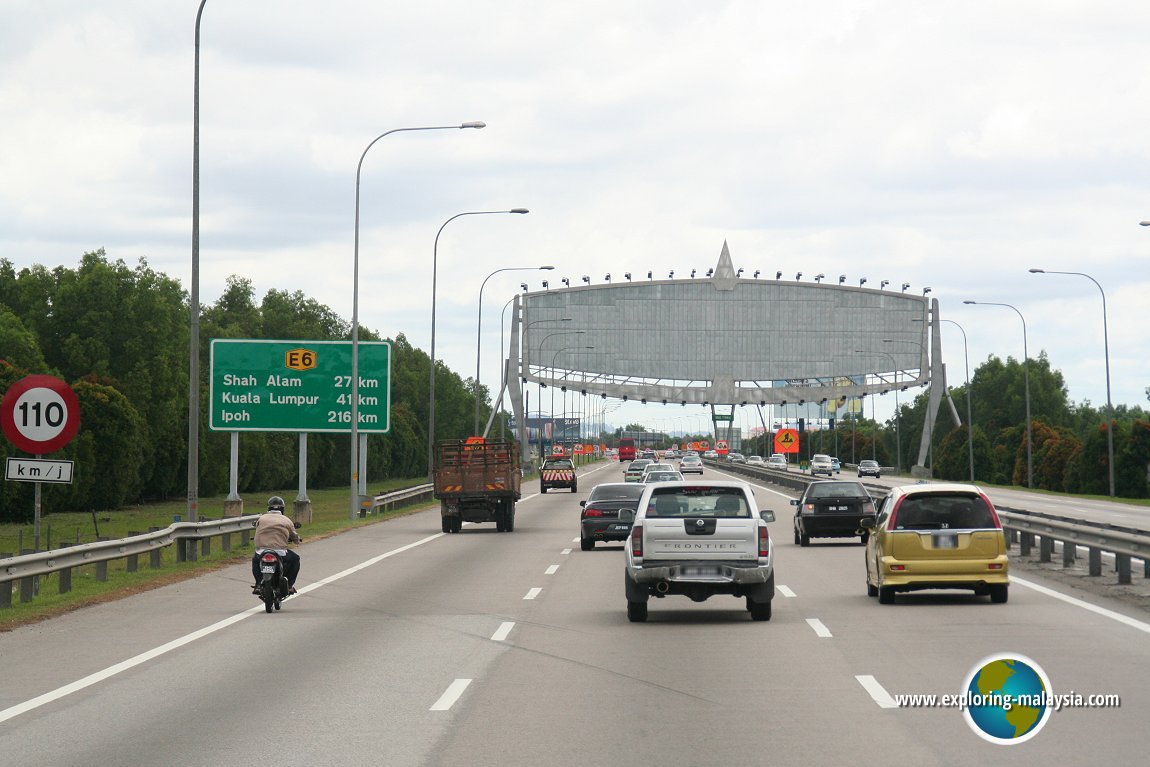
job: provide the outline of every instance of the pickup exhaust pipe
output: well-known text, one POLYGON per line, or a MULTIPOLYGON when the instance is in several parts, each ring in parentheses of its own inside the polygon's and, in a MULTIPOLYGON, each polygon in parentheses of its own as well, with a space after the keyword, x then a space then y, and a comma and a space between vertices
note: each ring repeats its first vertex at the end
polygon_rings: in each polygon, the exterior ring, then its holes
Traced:
POLYGON ((669 592, 670 586, 668 582, 664 581, 661 581, 655 584, 655 590, 660 594, 665 594, 669 592))

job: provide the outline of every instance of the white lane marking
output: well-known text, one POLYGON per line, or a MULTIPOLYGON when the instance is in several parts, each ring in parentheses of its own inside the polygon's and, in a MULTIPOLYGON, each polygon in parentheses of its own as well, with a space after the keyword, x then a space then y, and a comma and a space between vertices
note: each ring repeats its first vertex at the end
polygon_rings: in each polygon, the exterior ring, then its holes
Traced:
POLYGON ((551 575, 555 574, 558 570, 560 566, 556 564, 548 567, 545 572, 545 575, 551 575))
MULTIPOLYGON (((84 689, 218 631, 253 615, 264 612, 263 603, 242 612, 176 639, 37 697, 0 711, 0 723, 84 689)), ((414 548, 444 536, 444 533, 437 533, 380 555, 355 566, 299 589, 297 597, 353 574, 382 560, 414 548)))
POLYGON ((873 675, 856 675, 856 679, 880 707, 886 709, 898 707, 894 699, 876 679, 873 675))
POLYGON ((542 589, 540 588, 531 588, 523 598, 525 600, 533 600, 541 593, 542 589))
POLYGON ((808 618, 806 621, 810 627, 814 630, 817 636, 821 638, 831 638, 833 635, 825 625, 818 619, 808 618))
POLYGON ((788 587, 784 585, 778 585, 776 588, 783 596, 789 598, 793 598, 797 595, 788 587))
POLYGON ((1011 574, 1010 579, 1011 584, 1017 584, 1083 609, 1124 624, 1146 633, 1150 633, 1150 624, 1125 615, 1070 596, 1030 581, 1023 579, 1011 574))
POLYGON ((492 641, 504 641, 508 636, 515 625, 515 622, 502 622, 491 638, 492 641))
POLYGON ((573 538, 571 542, 573 543, 580 542, 580 538, 573 538))
POLYGON ((462 679, 455 679, 452 683, 436 702, 431 706, 430 711, 448 711, 458 700, 473 680, 460 678, 462 679))
POLYGON ((562 556, 563 555, 568 555, 572 552, 572 548, 566 548, 561 551, 562 556))

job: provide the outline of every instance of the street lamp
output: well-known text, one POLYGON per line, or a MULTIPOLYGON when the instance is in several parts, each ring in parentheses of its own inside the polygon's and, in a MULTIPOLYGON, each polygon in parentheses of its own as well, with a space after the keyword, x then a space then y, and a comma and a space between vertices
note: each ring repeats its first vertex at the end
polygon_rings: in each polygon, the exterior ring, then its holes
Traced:
MULTIPOLYGON (((928 453, 927 460, 930 465, 931 474, 933 475, 933 434, 934 420, 930 415, 929 397, 926 409, 926 414, 924 420, 924 430, 928 444, 928 453)), ((925 345, 917 341, 909 339, 881 339, 885 343, 894 343, 898 342, 907 343, 912 343, 918 346, 922 354, 920 358, 920 369, 923 358, 928 357, 925 345)), ((896 408, 898 407, 897 402, 897 373, 896 376, 896 408)), ((927 363, 929 366, 929 359, 927 363)), ((933 387, 933 380, 931 384, 933 387)))
POLYGON ((482 281, 479 293, 479 302, 477 328, 476 375, 474 380, 476 404, 473 435, 478 435, 479 431, 480 407, 480 367, 482 316, 482 300, 483 290, 488 280, 497 273, 509 271, 536 270, 552 270, 556 267, 550 265, 535 267, 507 267, 494 270, 482 281))
MULTIPOLYGON (((1107 398, 1107 410, 1108 426, 1107 430, 1108 452, 1109 482, 1109 493, 1112 498, 1116 495, 1115 482, 1115 467, 1113 442, 1114 416, 1111 398, 1110 368, 1109 363, 1106 295, 1100 283, 1093 277, 1085 273, 1056 271, 1033 268, 1029 272, 1040 274, 1057 274, 1082 276, 1092 281, 1098 288, 1102 297, 1104 342, 1105 367, 1107 398)), ((1144 226, 1150 225, 1150 222, 1145 221, 1140 224, 1144 226)))
POLYGON ((1024 378, 1027 439, 1027 488, 1033 488, 1032 438, 1028 368, 1027 334, 1025 318, 1019 310, 1012 305, 1004 303, 984 302, 965 300, 963 304, 972 305, 1001 306, 1012 309, 1019 317, 1022 323, 1024 347, 1024 378))
MULTIPOLYGON (((878 353, 890 358, 895 375, 895 385, 894 389, 895 397, 896 439, 896 473, 901 473, 901 453, 900 418, 899 391, 900 387, 898 377, 899 373, 897 360, 895 359, 894 355, 888 352, 879 351, 878 353)), ((891 339, 883 339, 883 342, 891 342, 891 339)))
MULTIPOLYGON (((595 346, 586 346, 582 347, 574 346, 572 347, 565 347, 557 350, 553 356, 551 369, 553 379, 555 375, 555 365, 558 354, 564 352, 578 349, 593 350, 595 346)), ((552 444, 554 444, 555 438, 554 399, 555 386, 551 386, 550 420, 552 427, 552 444)), ((576 333, 583 333, 583 331, 573 331, 576 333)), ((563 417, 567 416, 565 411, 563 417)), ((563 433, 566 434, 566 428, 563 433)))
POLYGON ((198 522, 199 390, 199 320, 200 316, 199 295, 199 93, 200 36, 201 19, 206 0, 201 0, 197 11, 194 38, 193 119, 192 235, 191 244, 190 325, 188 431, 187 492, 187 514, 189 522, 198 522))
POLYGON ((363 163, 368 151, 381 139, 393 133, 402 132, 472 128, 479 129, 486 127, 486 123, 479 121, 471 121, 456 125, 397 128, 384 132, 371 141, 364 150, 357 164, 355 194, 353 281, 353 299, 351 337, 352 377, 350 469, 351 479, 351 519, 357 519, 359 508, 358 465, 359 461, 358 408, 359 391, 358 346, 359 324, 358 317, 359 271, 360 185, 363 163))
POLYGON ((459 213, 448 218, 438 230, 434 241, 433 250, 430 358, 429 389, 427 466, 430 479, 433 469, 433 453, 435 438, 435 386, 436 360, 435 353, 436 331, 437 261, 438 241, 442 232, 450 222, 463 216, 501 214, 525 214, 529 212, 527 208, 516 208, 508 210, 486 211, 471 211, 459 213))

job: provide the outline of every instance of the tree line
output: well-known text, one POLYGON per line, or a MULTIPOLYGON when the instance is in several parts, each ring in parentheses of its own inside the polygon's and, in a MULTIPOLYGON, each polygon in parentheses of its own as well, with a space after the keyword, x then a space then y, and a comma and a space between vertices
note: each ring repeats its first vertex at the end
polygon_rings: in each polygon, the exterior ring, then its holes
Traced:
MULTIPOLYGON (((1109 454, 1107 430, 1113 428, 1116 496, 1128 498, 1150 498, 1150 412, 1139 406, 1115 405, 1113 422, 1108 423, 1105 407, 1070 403, 1062 372, 1053 368, 1044 351, 1025 368, 1022 361, 1009 357, 1005 361, 992 355, 974 370, 970 383, 970 424, 967 417, 967 385, 950 388, 950 394, 963 424, 956 426, 945 403, 931 427, 930 449, 926 463, 935 479, 970 481, 972 452, 975 481, 989 484, 1026 486, 1031 478, 1035 489, 1104 496, 1109 494, 1109 454), (1025 379, 1029 374, 1033 477, 1028 477, 1025 379)), ((834 454, 851 463, 874 457, 882 466, 900 466, 906 472, 917 460, 927 418, 928 392, 922 391, 900 406, 892 417, 881 424, 854 414, 838 421, 834 430, 808 433, 812 451, 834 454)), ((769 435, 750 442, 757 452, 768 455, 772 452, 769 435)))
MULTIPOLYGON (((77 437, 52 458, 76 461, 71 485, 43 486, 42 512, 115 509, 131 503, 177 498, 186 495, 190 333, 190 298, 178 281, 154 270, 143 259, 133 269, 121 260, 112 261, 102 249, 84 254, 77 268, 35 266, 18 270, 7 259, 0 259, 0 393, 30 373, 55 375, 71 385, 80 401, 81 421, 77 437)), ((207 497, 228 491, 229 434, 208 430, 210 339, 350 340, 350 325, 331 309, 298 291, 270 290, 258 303, 250 279, 232 276, 216 303, 201 308, 200 333, 200 495, 207 497)), ((369 436, 367 476, 373 480, 426 475, 430 357, 400 334, 388 339, 361 326, 359 339, 391 341, 391 433, 369 436)), ((298 469, 298 437, 295 433, 245 432, 240 436, 239 489, 243 492, 296 485, 298 469)), ((461 437, 470 434, 478 397, 484 420, 490 412, 488 389, 436 362, 436 438, 461 437)), ((308 486, 336 487, 348 481, 349 436, 338 434, 310 434, 308 442, 308 486)), ((26 522, 33 514, 33 484, 7 481, 0 485, 0 522, 26 522)), ((6 440, 0 440, 0 459, 21 454, 6 440)))

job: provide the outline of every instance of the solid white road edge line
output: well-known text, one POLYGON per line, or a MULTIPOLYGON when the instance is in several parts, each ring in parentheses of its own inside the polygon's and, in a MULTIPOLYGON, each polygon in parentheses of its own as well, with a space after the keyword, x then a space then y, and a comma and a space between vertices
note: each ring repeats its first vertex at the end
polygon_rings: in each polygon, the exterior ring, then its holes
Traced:
POLYGON ((833 635, 825 625, 818 619, 808 618, 806 621, 810 627, 814 630, 817 636, 821 638, 831 638, 833 635))
POLYGON ((431 706, 430 711, 448 711, 458 700, 473 680, 461 678, 462 679, 455 679, 447 689, 435 703, 431 706))
POLYGON ((502 622, 491 638, 492 641, 504 641, 508 636, 515 625, 515 622, 502 622))
POLYGON ((1009 583, 1020 585, 1051 597, 1126 625, 1146 633, 1150 633, 1150 624, 1062 593, 1030 581, 1023 579, 1011 574, 1009 583))
MULTIPOLYGON (((128 659, 32 699, 0 711, 0 723, 84 689, 202 638, 265 610, 263 603, 254 607, 128 659)), ((338 573, 299 589, 297 597, 348 576, 388 558, 444 536, 444 532, 432 535, 385 553, 338 573)))
POLYGON ((883 709, 897 708, 898 706, 894 699, 876 679, 873 675, 856 675, 856 679, 878 705, 883 709))
POLYGON ((788 587, 784 585, 778 585, 776 588, 784 597, 789 598, 793 598, 797 595, 788 587))
POLYGON ((540 588, 531 588, 523 598, 525 600, 533 600, 541 593, 542 589, 540 588))

